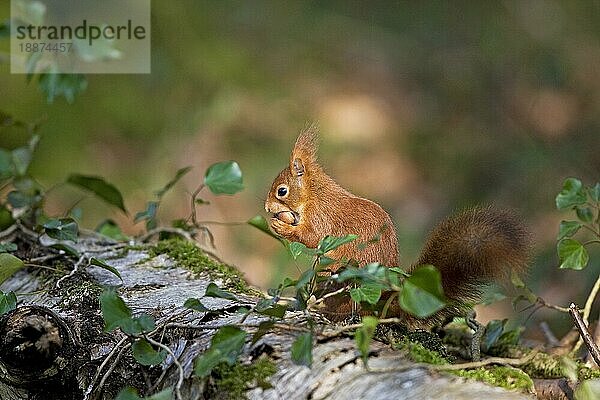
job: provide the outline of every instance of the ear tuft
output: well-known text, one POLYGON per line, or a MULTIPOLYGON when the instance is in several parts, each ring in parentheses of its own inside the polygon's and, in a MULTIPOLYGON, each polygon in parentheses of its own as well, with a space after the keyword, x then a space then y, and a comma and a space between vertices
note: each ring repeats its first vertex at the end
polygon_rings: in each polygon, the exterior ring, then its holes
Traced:
POLYGON ((290 162, 293 172, 299 173, 298 165, 302 165, 302 175, 306 167, 317 163, 317 158, 316 153, 318 145, 317 146, 318 136, 318 127, 314 122, 305 128, 298 137, 292 152, 290 162))

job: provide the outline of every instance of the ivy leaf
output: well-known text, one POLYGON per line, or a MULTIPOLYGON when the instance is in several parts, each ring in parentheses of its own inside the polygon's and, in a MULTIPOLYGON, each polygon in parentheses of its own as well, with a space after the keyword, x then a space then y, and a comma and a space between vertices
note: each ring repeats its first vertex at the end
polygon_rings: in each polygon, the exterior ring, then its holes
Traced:
POLYGON ((575 178, 567 178, 564 183, 562 191, 557 195, 556 199, 556 203, 557 209, 562 210, 569 209, 575 206, 584 204, 587 197, 582 185, 581 181, 575 178))
POLYGON ((92 257, 89 262, 90 265, 94 265, 104 269, 114 274, 115 275, 123 282, 122 276, 116 268, 108 264, 104 261, 103 260, 92 257))
POLYGON ((0 253, 0 285, 2 283, 13 275, 18 271, 24 267, 24 262, 20 259, 12 254, 6 253, 0 253))
POLYGON ((353 241, 359 236, 354 234, 349 234, 349 235, 338 237, 328 235, 320 241, 317 247, 317 255, 323 255, 330 251, 335 249, 343 245, 353 241))
POLYGON ((215 194, 225 194, 232 195, 244 189, 241 169, 235 161, 226 161, 213 164, 206 171, 204 179, 204 184, 215 194))
POLYGON ((559 241, 565 238, 568 238, 573 236, 582 226, 581 222, 575 221, 561 221, 559 229, 559 233, 557 239, 559 241))
POLYGON ((11 291, 7 293, 0 291, 0 316, 5 314, 15 309, 16 308, 17 300, 15 293, 11 291))
POLYGON ((296 338, 291 347, 291 359, 295 364, 304 366, 311 367, 312 363, 312 359, 313 339, 312 333, 307 332, 301 334, 296 338))
POLYGON ((159 203, 155 201, 149 201, 147 204, 146 210, 137 212, 134 218, 134 223, 141 222, 139 221, 146 220, 146 228, 149 230, 156 228, 157 224, 156 219, 156 215, 159 203))
POLYGON ((308 252, 308 248, 302 243, 296 242, 290 242, 288 246, 288 248, 294 260, 298 259, 298 258, 301 254, 305 254, 308 252))
POLYGON ((147 340, 142 338, 135 341, 132 346, 132 354, 135 359, 139 364, 148 366, 160 364, 166 358, 167 354, 166 350, 156 351, 147 340))
POLYGON ((275 322, 272 320, 267 320, 269 321, 264 321, 260 323, 258 329, 254 334, 252 337, 251 341, 251 345, 253 345, 262 337, 269 332, 272 327, 274 326, 275 322))
POLYGON ((26 174, 30 163, 32 159, 32 150, 28 147, 21 147, 12 151, 12 162, 14 166, 16 175, 21 177, 26 174))
POLYGON ((75 220, 71 218, 63 218, 59 219, 51 219, 44 223, 43 226, 47 235, 52 238, 58 240, 69 240, 75 242, 77 241, 78 230, 78 226, 75 220))
POLYGON ((369 348, 372 338, 375 332, 376 327, 378 323, 378 318, 371 316, 365 316, 362 320, 362 326, 356 331, 355 336, 355 341, 364 363, 366 367, 368 363, 369 348))
POLYGON ((573 239, 565 239, 560 241, 557 249, 559 257, 561 263, 559 267, 561 269, 565 269, 582 270, 587 266, 589 259, 588 253, 584 246, 579 242, 573 239))
MULTIPOLYGON (((12 157, 11 152, 4 149, 0 149, 0 180, 9 179, 13 174, 13 170, 12 157)), ((3 123, 0 121, 0 125, 3 123)))
POLYGON ((590 223, 593 222, 594 216, 593 212, 592 212, 591 208, 587 207, 576 207, 576 212, 578 219, 586 223, 590 223))
POLYGON ((0 205, 0 230, 4 230, 11 226, 14 222, 11 211, 5 206, 4 205, 0 205))
POLYGON ((356 303, 366 302, 370 304, 376 304, 379 300, 381 296, 382 290, 381 285, 370 283, 372 284, 365 284, 358 287, 350 289, 350 295, 353 301, 358 302, 356 303))
POLYGON ((52 103, 56 97, 62 96, 66 99, 68 103, 73 103, 76 95, 84 91, 87 87, 87 80, 84 74, 68 74, 54 73, 58 71, 52 71, 46 70, 46 72, 40 74, 38 83, 40 88, 46 95, 48 103, 52 103))
POLYGON ((119 327, 132 324, 132 313, 129 307, 125 303, 122 298, 118 296, 114 290, 108 289, 103 292, 100 296, 100 301, 103 318, 105 322, 105 331, 109 332, 119 327))
POLYGON ((287 306, 278 304, 272 299, 263 299, 257 303, 253 310, 254 311, 260 314, 277 318, 282 318, 287 310, 287 306))
POLYGON ((433 265, 424 265, 416 269, 409 278, 404 281, 404 285, 401 293, 399 299, 401 307, 406 311, 420 318, 428 317, 441 309, 446 305, 441 282, 441 277, 439 272, 433 265))
POLYGON ((489 321, 485 328, 485 332, 483 336, 481 341, 482 349, 485 352, 489 351, 498 341, 504 331, 504 327, 507 321, 506 319, 504 320, 493 320, 489 321))
POLYGON ((222 289, 218 287, 215 283, 211 282, 207 287, 204 296, 207 297, 214 297, 237 301, 237 297, 229 292, 222 289))
POLYGON ((600 202, 600 183, 596 183, 596 185, 592 188, 589 189, 590 196, 594 202, 600 202))
POLYGON ((298 280, 295 285, 295 288, 299 290, 305 287, 313 278, 315 274, 315 271, 311 268, 310 268, 303 273, 298 280))
POLYGON ((0 253, 7 253, 16 251, 18 249, 17 245, 13 243, 8 242, 6 243, 0 243, 0 253))
POLYGON ((156 196, 160 199, 166 193, 184 176, 193 168, 191 166, 187 166, 182 168, 177 171, 173 179, 172 179, 161 189, 155 192, 156 196))
POLYGON ((125 213, 127 213, 121 192, 113 185, 105 181, 103 178, 95 176, 89 176, 77 174, 73 174, 68 177, 67 182, 71 184, 90 191, 105 202, 118 208, 125 213))
POLYGON ((128 236, 124 235, 121 229, 116 222, 111 219, 106 219, 99 224, 96 228, 95 231, 105 236, 118 241, 123 241, 130 240, 128 236))
POLYGON ((232 365, 236 362, 238 357, 241 353, 248 333, 234 326, 222 326, 212 338, 210 348, 203 354, 197 358, 194 363, 194 371, 197 376, 202 377, 208 376, 214 367, 223 362, 232 365))
POLYGON ((63 252, 63 254, 65 253, 71 256, 76 257, 80 257, 80 253, 74 248, 70 246, 63 243, 57 243, 50 246, 51 247, 63 252))
POLYGON ((264 217, 260 215, 256 215, 247 221, 248 224, 256 228, 274 238, 281 240, 281 238, 276 235, 269 229, 269 225, 264 217))
POLYGON ((184 307, 195 311, 204 312, 209 312, 210 310, 203 305, 200 301, 199 299, 193 298, 188 298, 184 303, 184 307))

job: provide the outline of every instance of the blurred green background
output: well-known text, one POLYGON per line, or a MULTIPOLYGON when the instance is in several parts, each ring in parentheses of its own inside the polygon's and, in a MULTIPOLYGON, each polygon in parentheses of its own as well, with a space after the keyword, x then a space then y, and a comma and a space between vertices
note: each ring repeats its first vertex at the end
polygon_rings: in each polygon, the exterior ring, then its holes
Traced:
MULTIPOLYGON (((132 217, 179 168, 192 164, 195 168, 166 198, 159 215, 163 223, 189 215, 189 193, 198 185, 207 166, 221 160, 236 159, 244 171, 245 191, 232 197, 204 196, 213 203, 199 210, 199 220, 243 221, 263 211, 263 202, 272 180, 286 164, 294 138, 307 121, 318 121, 321 128, 320 158, 327 171, 349 190, 383 204, 397 224, 403 263, 413 261, 427 232, 442 216, 469 205, 491 202, 519 210, 536 237, 535 267, 526 281, 549 302, 564 305, 572 301, 583 303, 600 267, 600 253, 593 253, 590 267, 584 272, 558 270, 554 244, 560 220, 572 217, 556 212, 553 199, 567 176, 577 176, 589 185, 600 179, 600 1, 405 2, 311 1, 152 1, 152 73, 148 75, 88 75, 88 88, 70 105, 61 97, 49 105, 35 82, 27 83, 24 75, 10 75, 7 61, 8 39, 0 40, 0 110, 24 121, 41 121, 42 138, 31 171, 48 189, 73 172, 103 176, 122 190, 131 215, 123 215, 90 197, 82 201, 82 225, 92 228, 108 215, 118 221, 128 234, 142 233, 144 224, 133 225, 132 217)), ((251 282, 266 288, 306 266, 295 264, 277 242, 249 226, 213 226, 218 254, 244 272, 251 282)), ((83 194, 62 184, 50 192, 47 207, 49 214, 63 214, 83 194)), ((0 128, 0 147, 11 148, 27 142, 23 130, 0 128)), ((544 312, 536 314, 537 320, 552 319, 557 330, 568 328, 568 317, 544 312)), ((480 313, 486 318, 509 316, 510 301, 480 313)), ((8 0, 0 5, 0 21, 10 17, 8 0)))

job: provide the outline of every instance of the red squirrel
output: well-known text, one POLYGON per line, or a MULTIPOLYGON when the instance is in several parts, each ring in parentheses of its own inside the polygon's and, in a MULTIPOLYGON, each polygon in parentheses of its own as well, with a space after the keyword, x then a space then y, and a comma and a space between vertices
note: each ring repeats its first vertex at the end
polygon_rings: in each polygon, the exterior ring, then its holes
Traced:
MULTIPOLYGON (((271 214, 270 227, 277 234, 291 241, 299 242, 313 249, 326 235, 343 236, 350 234, 358 235, 357 239, 330 252, 328 256, 337 260, 356 260, 361 266, 374 261, 389 267, 399 265, 396 231, 388 213, 377 203, 354 195, 339 185, 325 173, 317 161, 317 133, 315 127, 310 127, 300 134, 291 153, 289 166, 283 169, 274 180, 265 203, 265 210, 271 214)), ((440 271, 444 294, 449 301, 444 309, 428 318, 419 320, 402 311, 397 304, 389 309, 387 316, 400 316, 411 326, 425 327, 440 323, 449 317, 464 314, 471 304, 480 300, 482 286, 488 283, 505 280, 512 272, 521 273, 527 269, 530 247, 529 232, 510 211, 489 207, 474 207, 461 212, 438 224, 431 232, 417 261, 408 269, 409 273, 421 265, 432 264, 440 271)), ((344 303, 326 302, 325 314, 337 320, 350 316, 351 309, 348 296, 344 303)), ((334 273, 339 267, 339 263, 329 267, 334 273)))

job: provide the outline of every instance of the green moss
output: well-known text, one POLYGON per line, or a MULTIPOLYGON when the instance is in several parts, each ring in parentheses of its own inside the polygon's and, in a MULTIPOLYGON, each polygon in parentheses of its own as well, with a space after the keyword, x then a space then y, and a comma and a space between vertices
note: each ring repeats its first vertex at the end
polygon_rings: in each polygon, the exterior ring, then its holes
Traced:
POLYGON ((218 278, 223 280, 225 286, 238 292, 255 294, 244 279, 242 273, 233 267, 219 262, 210 257, 197 246, 193 243, 182 239, 166 239, 158 242, 156 245, 149 248, 149 255, 153 257, 162 254, 166 254, 177 263, 178 266, 189 270, 198 275, 207 274, 214 278, 218 278))
POLYGON ((439 365, 447 364, 449 361, 437 352, 426 348, 423 344, 419 343, 413 342, 405 338, 405 339, 400 341, 396 343, 396 348, 402 350, 406 351, 409 358, 415 362, 422 363, 426 363, 430 364, 439 365))
POLYGON ((519 369, 505 366, 492 366, 494 367, 464 370, 448 371, 453 374, 466 378, 481 381, 491 385, 501 387, 507 389, 516 389, 531 392, 533 389, 533 381, 526 373, 519 369))
POLYGON ((245 392, 250 388, 255 387, 270 388, 271 384, 266 380, 276 372, 276 365, 267 357, 261 357, 255 362, 247 365, 238 363, 232 366, 222 363, 213 370, 213 375, 215 378, 215 384, 217 392, 221 394, 228 394, 223 398, 234 399, 246 399, 245 392))

